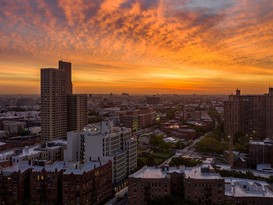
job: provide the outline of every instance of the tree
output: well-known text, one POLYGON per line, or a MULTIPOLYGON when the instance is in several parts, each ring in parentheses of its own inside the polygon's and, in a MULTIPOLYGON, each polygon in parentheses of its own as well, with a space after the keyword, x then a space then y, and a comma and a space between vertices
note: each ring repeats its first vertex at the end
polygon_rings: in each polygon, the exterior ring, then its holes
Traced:
POLYGON ((188 158, 180 157, 174 157, 169 164, 171 166, 177 166, 182 165, 186 166, 191 167, 195 166, 201 163, 202 163, 202 161, 188 158))

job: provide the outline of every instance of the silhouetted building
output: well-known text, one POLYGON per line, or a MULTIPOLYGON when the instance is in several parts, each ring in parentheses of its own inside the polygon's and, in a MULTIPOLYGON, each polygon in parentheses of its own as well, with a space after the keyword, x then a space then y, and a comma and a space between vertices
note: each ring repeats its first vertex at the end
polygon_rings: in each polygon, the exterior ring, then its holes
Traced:
POLYGON ((67 131, 71 131, 78 130, 82 129, 87 123, 88 119, 87 113, 87 96, 78 94, 72 94, 73 89, 71 79, 71 63, 69 62, 59 61, 59 69, 55 69, 51 68, 41 69, 41 128, 42 128, 41 132, 43 140, 45 141, 62 138, 65 138, 67 131))
POLYGON ((160 97, 158 96, 146 96, 146 103, 149 104, 156 105, 160 103, 160 97))
POLYGON ((42 137, 44 141, 52 140, 66 137, 67 129, 67 102, 65 78, 65 74, 64 70, 51 68, 45 68, 41 70, 41 131, 42 137))
POLYGON ((67 100, 67 131, 78 131, 88 124, 88 116, 87 99, 87 95, 83 94, 71 94, 73 95, 68 95, 67 100))
POLYGON ((66 62, 61 60, 60 62, 59 60, 59 69, 64 70, 65 72, 65 81, 66 87, 65 85, 66 90, 66 94, 68 95, 73 93, 72 76, 72 71, 71 64, 70 62, 66 62))
POLYGON ((269 90, 269 94, 261 95, 241 95, 239 90, 236 91, 236 95, 230 95, 228 100, 224 102, 224 117, 225 135, 233 135, 240 132, 246 134, 253 135, 261 137, 267 137, 272 138, 273 130, 273 90, 271 87, 269 90))

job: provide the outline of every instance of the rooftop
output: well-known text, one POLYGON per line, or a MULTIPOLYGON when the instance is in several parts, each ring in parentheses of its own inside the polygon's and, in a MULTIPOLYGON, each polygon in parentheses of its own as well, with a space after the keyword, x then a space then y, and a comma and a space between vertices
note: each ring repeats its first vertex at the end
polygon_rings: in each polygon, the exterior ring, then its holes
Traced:
POLYGON ((40 147, 37 145, 32 147, 31 148, 27 147, 17 150, 15 150, 14 155, 14 156, 21 157, 34 155, 39 153, 42 151, 36 150, 40 147))
POLYGON ((273 190, 272 188, 267 182, 263 181, 259 181, 246 179, 234 178, 225 178, 225 194, 226 196, 239 197, 264 197, 273 198, 273 190))
POLYGON ((107 163, 108 162, 91 161, 84 164, 79 163, 81 162, 77 162, 71 163, 73 162, 67 162, 61 161, 59 162, 55 162, 54 164, 41 166, 35 165, 29 165, 27 162, 23 164, 20 164, 8 167, 1 170, 3 173, 10 174, 13 172, 19 171, 23 172, 28 169, 32 169, 33 172, 40 172, 44 169, 48 172, 53 172, 57 171, 64 170, 64 174, 71 174, 80 175, 84 173, 84 172, 88 172, 107 163))
POLYGON ((210 165, 201 165, 203 166, 199 166, 191 168, 187 168, 185 171, 185 178, 202 179, 222 179, 222 178, 219 173, 215 173, 210 171, 213 169, 210 165))
POLYGON ((7 143, 1 142, 0 141, 0 146, 2 146, 6 144, 7 143))
POLYGON ((273 146, 273 141, 269 140, 270 139, 266 139, 263 141, 258 141, 252 140, 248 143, 250 143, 250 145, 260 145, 273 146))
POLYGON ((168 174, 175 172, 180 173, 184 173, 185 167, 183 166, 178 167, 180 168, 174 167, 167 167, 163 168, 151 167, 144 166, 144 167, 135 173, 129 176, 132 178, 140 178, 155 179, 166 178, 168 174))

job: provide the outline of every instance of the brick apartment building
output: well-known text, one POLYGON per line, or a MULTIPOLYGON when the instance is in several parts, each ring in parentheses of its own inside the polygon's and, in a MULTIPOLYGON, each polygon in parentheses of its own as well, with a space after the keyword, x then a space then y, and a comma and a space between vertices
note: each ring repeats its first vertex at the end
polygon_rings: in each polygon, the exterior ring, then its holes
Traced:
POLYGON ((249 164, 252 168, 256 168, 256 165, 259 164, 267 164, 271 165, 272 168, 273 166, 273 142, 269 140, 266 140, 262 141, 250 141, 249 146, 249 164))
POLYGON ((210 167, 208 166, 201 166, 203 167, 199 167, 189 170, 185 170, 184 187, 185 199, 192 200, 198 202, 199 205, 216 205, 221 204, 224 202, 225 194, 225 183, 224 178, 223 178, 217 173, 211 173, 210 171, 210 167))
POLYGON ((169 195, 173 192, 182 193, 182 190, 178 190, 184 185, 182 181, 184 173, 184 167, 178 167, 180 168, 172 167, 164 167, 160 168, 148 167, 146 166, 141 169, 135 173, 129 176, 128 181, 129 197, 130 201, 129 205, 144 205, 149 204, 150 201, 156 198, 160 198, 169 195))
POLYGON ((137 131, 135 130, 141 129, 154 124, 156 119, 156 112, 152 109, 140 109, 133 111, 129 111, 125 113, 122 117, 122 121, 124 126, 133 130, 131 131, 137 131))
POLYGON ((112 181, 112 162, 97 162, 91 161, 84 164, 79 163, 57 162, 51 165, 45 165, 43 161, 37 161, 35 165, 22 164, 15 167, 10 167, 1 169, 0 178, 0 204, 27 204, 31 203, 46 204, 71 204, 93 205, 102 204, 113 196, 112 181))
POLYGON ((30 185, 29 183, 30 171, 29 169, 23 169, 12 172, 5 172, 1 170, 0 175, 0 203, 1 205, 8 204, 8 205, 19 204, 23 202, 28 202, 29 197, 30 185))
POLYGON ((240 90, 236 89, 236 95, 230 95, 227 101, 224 102, 224 119, 225 135, 233 135, 240 132, 245 134, 252 135, 265 138, 265 137, 272 138, 273 132, 273 88, 269 88, 269 94, 261 95, 241 95, 240 90))
POLYGON ((189 168, 182 167, 178 168, 174 167, 167 168, 144 167, 140 170, 129 177, 129 205, 143 205, 148 204, 152 199, 159 198, 172 194, 188 200, 196 202, 199 205, 222 205, 226 203, 228 204, 245 205, 251 204, 252 205, 273 205, 273 189, 267 182, 254 180, 235 178, 225 178, 220 176, 220 174, 214 172, 214 169, 207 163, 203 164, 205 165, 189 168))

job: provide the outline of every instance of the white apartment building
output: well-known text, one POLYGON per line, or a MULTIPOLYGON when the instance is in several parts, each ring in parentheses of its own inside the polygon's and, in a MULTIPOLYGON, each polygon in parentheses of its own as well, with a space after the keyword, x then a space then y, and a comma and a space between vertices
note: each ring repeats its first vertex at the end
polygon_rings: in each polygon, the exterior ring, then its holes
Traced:
POLYGON ((69 162, 82 161, 83 163, 94 160, 104 160, 102 161, 110 160, 112 161, 113 173, 113 182, 116 186, 125 179, 137 166, 137 141, 135 137, 132 137, 131 129, 122 127, 113 127, 113 121, 104 121, 99 123, 90 124, 84 127, 82 131, 73 131, 68 133, 67 138, 67 147, 64 153, 64 160, 69 162))

